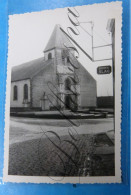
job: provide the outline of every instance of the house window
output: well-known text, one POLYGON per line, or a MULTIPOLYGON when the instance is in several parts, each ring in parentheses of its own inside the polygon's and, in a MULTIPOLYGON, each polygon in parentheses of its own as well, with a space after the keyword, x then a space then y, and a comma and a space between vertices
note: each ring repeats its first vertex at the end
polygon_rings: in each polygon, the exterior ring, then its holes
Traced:
POLYGON ((52 59, 52 54, 50 52, 48 55, 48 59, 52 59))
POLYGON ((71 90, 71 82, 69 78, 68 77, 65 81, 65 90, 71 90))
POLYGON ((16 85, 14 86, 13 95, 13 99, 16 100, 18 99, 18 90, 16 85))
POLYGON ((24 86, 24 100, 27 100, 28 98, 28 85, 26 83, 24 86))

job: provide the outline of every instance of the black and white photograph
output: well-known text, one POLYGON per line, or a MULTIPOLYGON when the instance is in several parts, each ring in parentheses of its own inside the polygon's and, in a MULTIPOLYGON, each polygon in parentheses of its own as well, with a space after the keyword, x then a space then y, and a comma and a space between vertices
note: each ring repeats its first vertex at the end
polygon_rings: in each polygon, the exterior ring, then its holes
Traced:
POLYGON ((121 159, 120 155, 121 151, 121 93, 121 47, 122 7, 121 2, 108 3, 61 8, 53 10, 44 10, 40 12, 36 12, 21 14, 17 14, 9 16, 9 39, 6 96, 5 131, 4 180, 12 182, 55 183, 121 183, 121 159))

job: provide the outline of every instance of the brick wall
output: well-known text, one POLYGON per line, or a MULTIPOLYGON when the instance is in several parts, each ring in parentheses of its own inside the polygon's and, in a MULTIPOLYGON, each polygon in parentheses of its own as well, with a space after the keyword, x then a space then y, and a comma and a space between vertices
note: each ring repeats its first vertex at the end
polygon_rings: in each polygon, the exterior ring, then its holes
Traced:
POLYGON ((106 97, 108 96, 103 96, 101 97, 97 97, 97 107, 100 108, 113 108, 114 106, 114 98, 115 97, 111 96, 106 97))

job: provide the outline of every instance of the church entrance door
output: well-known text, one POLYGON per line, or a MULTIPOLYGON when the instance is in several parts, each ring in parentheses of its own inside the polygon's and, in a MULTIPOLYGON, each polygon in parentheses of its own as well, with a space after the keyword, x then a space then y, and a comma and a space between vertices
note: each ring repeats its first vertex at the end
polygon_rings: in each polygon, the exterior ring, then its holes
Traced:
POLYGON ((65 108, 67 109, 71 109, 71 99, 70 95, 66 95, 65 98, 65 108))
POLYGON ((69 94, 65 96, 65 109, 77 110, 78 107, 77 102, 77 97, 74 95, 69 95, 69 94))

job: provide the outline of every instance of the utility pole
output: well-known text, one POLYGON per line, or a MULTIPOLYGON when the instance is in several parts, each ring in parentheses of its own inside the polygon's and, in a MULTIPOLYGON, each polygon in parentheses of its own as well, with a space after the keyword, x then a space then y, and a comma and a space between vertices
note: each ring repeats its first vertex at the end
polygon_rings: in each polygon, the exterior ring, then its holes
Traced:
POLYGON ((92 21, 91 23, 91 30, 92 38, 91 36, 92 40, 92 58, 94 62, 94 50, 93 45, 94 45, 93 32, 94 25, 92 21))
POLYGON ((109 19, 107 25, 107 30, 111 33, 112 43, 112 73, 113 87, 113 94, 115 98, 115 19, 109 19))

